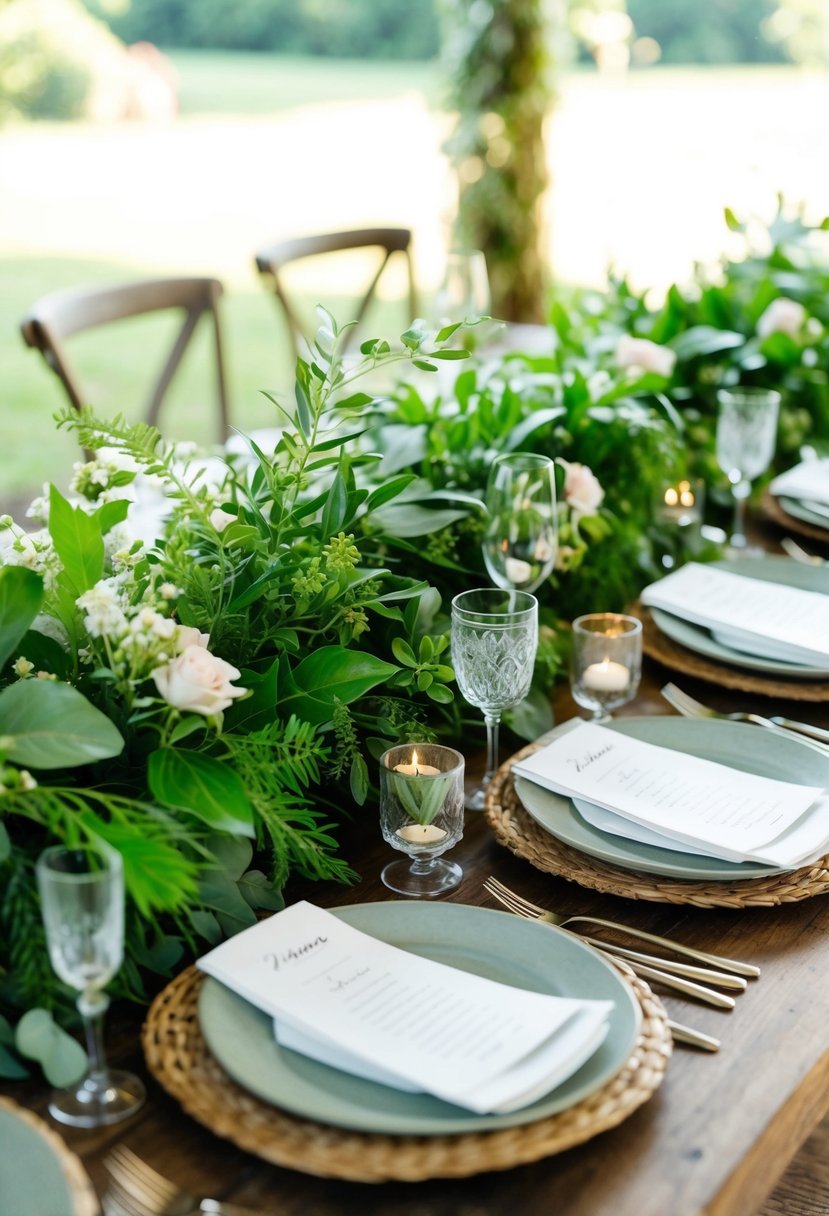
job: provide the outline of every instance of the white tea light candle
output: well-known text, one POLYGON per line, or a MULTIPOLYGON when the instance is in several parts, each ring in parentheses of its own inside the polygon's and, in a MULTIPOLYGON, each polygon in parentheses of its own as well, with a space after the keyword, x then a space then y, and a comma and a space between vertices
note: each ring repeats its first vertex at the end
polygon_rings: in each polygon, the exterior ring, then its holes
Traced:
POLYGON ((623 664, 605 658, 600 662, 591 664, 583 671, 582 682, 585 687, 595 691, 608 692, 620 692, 626 689, 630 681, 630 669, 623 664))
POLYGON ((437 895, 455 887, 462 877, 461 867, 440 857, 462 837, 464 814, 464 757, 454 749, 430 742, 422 742, 415 745, 401 745, 388 749, 380 759, 380 819, 383 838, 396 850, 407 855, 407 860, 394 861, 385 866, 381 875, 383 883, 392 890, 415 897, 437 895))
POLYGON ((642 648, 642 623, 636 618, 616 613, 598 613, 581 616, 572 622, 571 689, 573 698, 578 705, 592 712, 594 721, 606 720, 611 710, 628 702, 635 696, 640 681, 642 648))

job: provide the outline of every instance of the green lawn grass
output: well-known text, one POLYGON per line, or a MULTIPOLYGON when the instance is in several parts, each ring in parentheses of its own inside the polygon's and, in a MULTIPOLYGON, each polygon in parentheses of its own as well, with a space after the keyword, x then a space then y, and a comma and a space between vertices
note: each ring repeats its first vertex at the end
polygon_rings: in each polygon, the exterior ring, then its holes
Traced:
POLYGON ((431 104, 439 104, 441 91, 439 67, 433 62, 382 62, 302 57, 282 57, 269 54, 175 50, 166 52, 178 74, 180 110, 183 116, 202 114, 270 114, 307 104, 392 98, 413 91, 423 94, 431 104))
MULTIPOLYGON (((4 256, 0 262, 0 366, 4 369, 0 435, 0 511, 18 507, 50 478, 64 488, 80 451, 74 437, 56 427, 52 416, 67 403, 60 384, 37 353, 24 347, 18 326, 30 305, 45 293, 68 287, 178 273, 179 267, 65 256, 58 252, 36 256, 4 256)), ((373 63, 238 53, 169 51, 179 78, 180 111, 184 121, 239 115, 252 121, 308 104, 393 98, 412 91, 438 99, 438 71, 433 63, 373 63)), ((292 357, 278 309, 257 282, 248 287, 231 285, 222 303, 232 423, 241 430, 274 424, 276 411, 261 390, 292 393, 292 357)), ((161 364, 166 323, 139 319, 108 328, 104 344, 99 334, 77 337, 70 348, 82 384, 91 384, 91 404, 104 413, 123 411, 130 419, 141 416, 148 373, 161 364)), ((201 438, 211 434, 213 392, 207 346, 196 340, 175 380, 162 416, 163 430, 173 438, 201 438)), ((398 335, 409 321, 401 304, 385 316, 378 308, 368 320, 382 336, 398 335)), ((341 322, 353 316, 353 300, 328 296, 325 301, 341 322)), ((78 124, 65 127, 67 150, 75 139, 96 140, 96 129, 78 124)), ((306 297, 301 303, 307 316, 317 300, 306 297)), ((33 141, 32 156, 39 155, 39 143, 33 141)), ((8 231, 14 233, 14 215, 10 215, 8 231)))

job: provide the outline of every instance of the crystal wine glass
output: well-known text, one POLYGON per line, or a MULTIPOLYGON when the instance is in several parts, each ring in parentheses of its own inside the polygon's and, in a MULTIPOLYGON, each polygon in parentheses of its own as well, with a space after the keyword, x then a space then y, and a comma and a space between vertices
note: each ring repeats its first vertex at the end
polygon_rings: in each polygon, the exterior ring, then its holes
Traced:
POLYGON ((466 701, 483 711, 487 732, 487 753, 486 770, 480 785, 466 796, 466 807, 475 810, 483 810, 487 787, 497 767, 500 717, 503 711, 522 702, 530 690, 538 638, 537 599, 527 591, 485 588, 463 591, 453 599, 451 614, 451 655, 458 686, 466 701))
POLYGON ((491 296, 485 254, 479 250, 455 250, 448 254, 443 279, 437 293, 436 305, 439 316, 449 321, 456 321, 489 314, 491 306, 491 296))
POLYGON ((720 390, 717 395, 718 403, 718 415, 716 435, 716 460, 730 482, 734 504, 734 519, 730 545, 733 550, 745 553, 748 549, 745 527, 746 502, 751 492, 751 480, 766 470, 774 454, 780 399, 780 394, 773 390, 739 387, 732 390, 720 390))
POLYGON ((80 993, 76 1004, 84 1022, 90 1068, 76 1087, 54 1092, 49 1105, 50 1114, 61 1123, 88 1128, 112 1124, 134 1114, 144 1102, 145 1092, 141 1079, 127 1072, 108 1069, 103 1042, 103 1019, 110 1000, 102 991, 121 966, 123 955, 124 909, 123 867, 120 854, 113 849, 100 850, 84 845, 72 849, 60 845, 47 848, 38 859, 36 870, 50 961, 58 977, 80 993))
POLYGON ((461 839, 464 825, 464 757, 454 749, 432 743, 392 746, 380 758, 380 818, 383 837, 394 848, 408 856, 386 864, 380 876, 389 889, 408 896, 435 896, 452 889, 462 880, 462 869, 458 864, 444 859, 440 856, 461 839))
POLYGON ((485 498, 488 515, 483 544, 483 556, 489 574, 496 586, 533 592, 550 574, 554 566, 557 548, 556 492, 554 462, 546 456, 528 453, 509 453, 495 458, 490 473, 485 498))
POLYGON ((599 723, 609 719, 611 710, 617 708, 633 699, 640 683, 642 652, 642 624, 637 618, 615 613, 595 613, 577 617, 572 624, 571 675, 571 692, 578 705, 592 711, 592 721, 599 723))

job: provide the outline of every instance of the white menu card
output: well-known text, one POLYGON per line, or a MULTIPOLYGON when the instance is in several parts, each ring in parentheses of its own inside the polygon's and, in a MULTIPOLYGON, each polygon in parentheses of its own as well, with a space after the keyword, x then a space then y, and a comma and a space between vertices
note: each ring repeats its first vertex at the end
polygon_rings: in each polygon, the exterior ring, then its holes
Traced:
POLYGON ((330 913, 303 900, 219 945, 198 962, 200 968, 276 1019, 277 1041, 327 1064, 398 1088, 425 1092, 479 1113, 505 1113, 531 1103, 560 1084, 594 1053, 605 1036, 613 1002, 570 999, 518 989, 417 956, 358 931, 330 913))
POLYGON ((829 799, 819 787, 803 786, 742 772, 718 763, 645 742, 595 724, 585 722, 512 767, 514 772, 556 793, 585 800, 630 822, 629 838, 640 839, 639 826, 664 836, 664 847, 671 847, 674 840, 694 847, 700 852, 737 862, 751 860, 783 868, 812 856, 821 856, 829 850, 829 799))
POLYGON ((781 495, 802 500, 813 500, 818 503, 829 504, 829 458, 802 462, 774 478, 769 487, 772 494, 777 496, 781 495))
POLYGON ((829 665, 829 596, 731 573, 709 565, 691 562, 644 589, 641 596, 642 602, 714 631, 726 644, 752 654, 823 668, 829 665))

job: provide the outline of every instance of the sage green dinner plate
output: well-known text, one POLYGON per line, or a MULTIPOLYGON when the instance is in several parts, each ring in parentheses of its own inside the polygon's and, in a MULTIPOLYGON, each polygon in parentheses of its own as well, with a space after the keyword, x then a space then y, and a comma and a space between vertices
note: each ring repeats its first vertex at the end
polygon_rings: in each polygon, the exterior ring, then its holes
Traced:
POLYGON ((277 1045, 270 1017, 212 978, 205 979, 198 1002, 199 1023, 211 1052, 234 1080, 258 1097, 302 1117, 362 1132, 402 1135, 439 1135, 482 1131, 530 1123, 573 1105, 606 1083, 624 1066, 637 1040, 642 1014, 633 993, 611 966, 594 951, 566 932, 503 912, 460 904, 390 901, 330 910, 360 931, 412 953, 522 989, 560 996, 614 1001, 607 1037, 591 1058, 567 1081, 531 1105, 506 1115, 477 1115, 427 1094, 406 1093, 336 1070, 277 1045))
MULTIPOLYGON (((796 738, 780 736, 757 726, 720 720, 665 717, 624 718, 607 724, 608 728, 652 744, 714 761, 743 771, 798 784, 829 787, 829 755, 824 756, 796 738)), ((590 856, 624 868, 677 879, 728 881, 765 877, 783 872, 779 868, 747 862, 739 863, 649 845, 604 832, 588 823, 579 813, 575 801, 544 789, 526 778, 515 775, 515 789, 530 816, 549 834, 590 856)))
MULTIPOLYGON (((653 621, 665 636, 689 649, 712 659, 749 670, 799 680, 824 680, 829 678, 829 667, 821 668, 752 655, 735 649, 716 639, 707 628, 687 621, 654 606, 650 610, 653 621)), ((786 585, 798 589, 829 594, 829 568, 808 566, 785 557, 747 557, 736 560, 722 560, 711 563, 717 568, 752 579, 786 585)))
POLYGON ((778 503, 784 511, 795 518, 825 530, 829 531, 829 519, 827 515, 811 509, 798 499, 785 496, 778 496, 778 503))
POLYGON ((46 1138, 28 1122, 19 1117, 4 1105, 0 1110, 0 1211, 6 1216, 72 1216, 76 1209, 69 1184, 64 1174, 58 1157, 46 1138))

